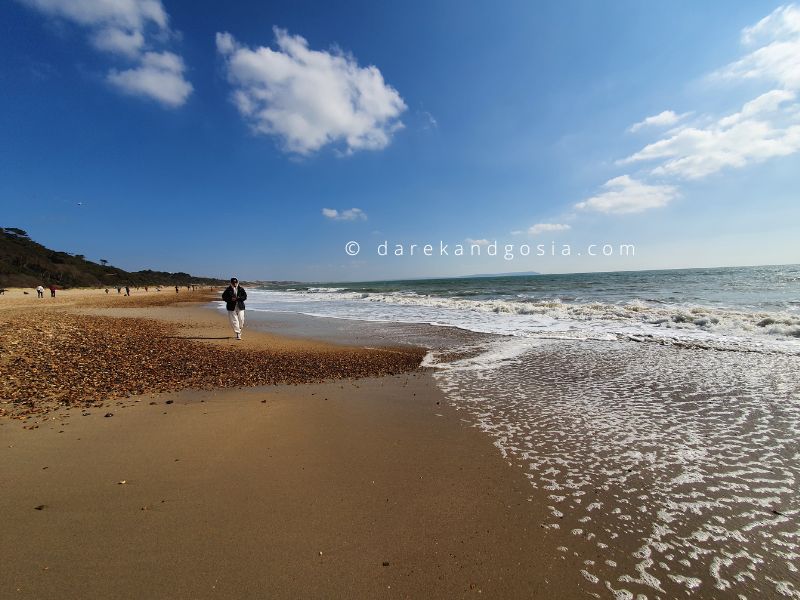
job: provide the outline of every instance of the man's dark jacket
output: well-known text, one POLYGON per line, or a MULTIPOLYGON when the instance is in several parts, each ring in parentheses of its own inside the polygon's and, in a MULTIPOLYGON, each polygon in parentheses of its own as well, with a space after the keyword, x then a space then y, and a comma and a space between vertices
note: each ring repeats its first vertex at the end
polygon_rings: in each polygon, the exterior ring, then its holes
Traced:
POLYGON ((235 298, 234 297, 233 287, 229 285, 222 295, 222 299, 226 302, 226 307, 228 311, 234 311, 237 307, 241 310, 245 310, 245 304, 244 302, 247 298, 247 294, 244 288, 240 285, 238 287, 238 291, 235 298))

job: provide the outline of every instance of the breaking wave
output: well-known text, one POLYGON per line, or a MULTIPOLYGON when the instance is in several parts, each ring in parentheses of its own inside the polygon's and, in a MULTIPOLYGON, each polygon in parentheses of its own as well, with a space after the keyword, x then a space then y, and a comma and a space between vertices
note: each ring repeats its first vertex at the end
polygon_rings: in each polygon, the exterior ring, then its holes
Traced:
POLYGON ((634 299, 622 302, 581 301, 577 297, 533 299, 520 294, 509 297, 501 297, 449 296, 422 295, 412 291, 373 292, 343 288, 317 287, 299 291, 254 290, 251 294, 250 308, 257 310, 288 311, 323 317, 450 326, 482 333, 528 337, 549 337, 602 340, 629 339, 633 341, 686 344, 725 350, 762 351, 796 354, 800 352, 800 315, 789 312, 769 312, 685 304, 672 304, 656 299, 634 299))

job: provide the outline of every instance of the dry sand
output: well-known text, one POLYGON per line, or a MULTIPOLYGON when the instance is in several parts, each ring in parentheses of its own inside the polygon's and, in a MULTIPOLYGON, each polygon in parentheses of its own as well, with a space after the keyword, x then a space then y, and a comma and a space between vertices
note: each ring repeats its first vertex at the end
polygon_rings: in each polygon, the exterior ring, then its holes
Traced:
POLYGON ((159 293, 153 286, 148 290, 131 288, 131 296, 125 296, 124 287, 119 295, 115 288, 109 288, 109 293, 105 294, 105 288, 74 288, 63 290, 57 290, 56 297, 52 299, 49 289, 45 289, 44 298, 38 298, 34 288, 7 288, 4 294, 0 295, 0 311, 9 310, 36 310, 56 308, 60 309, 79 306, 103 306, 112 307, 129 305, 144 306, 165 305, 177 302, 196 300, 221 294, 221 289, 217 293, 217 288, 202 287, 191 291, 184 287, 176 294, 174 287, 163 288, 159 293))
POLYGON ((247 332, 242 340, 235 340, 225 315, 193 303, 209 293, 184 294, 179 306, 164 306, 165 296, 123 297, 86 296, 71 302, 69 296, 61 306, 35 299, 28 302, 41 307, 27 312, 13 306, 0 312, 0 415, 24 419, 27 427, 37 427, 37 418, 61 406, 88 405, 134 394, 194 389, 316 382, 324 380, 396 374, 415 370, 424 356, 424 350, 414 347, 370 349, 282 337, 259 332, 247 332))
MULTIPOLYGON (((450 409, 429 374, 419 371, 402 375, 312 384, 178 392, 105 399, 101 406, 60 408, 26 421, 40 426, 25 430, 21 421, 0 417, 0 512, 2 516, 0 597, 19 598, 396 598, 569 598, 582 596, 576 558, 555 553, 551 531, 543 529, 546 507, 534 502, 524 473, 509 466, 485 436, 450 409)), ((236 342, 204 338, 223 337, 224 318, 208 310, 184 306, 127 313, 130 319, 156 318, 210 349, 236 342)), ((278 347, 290 352, 299 341, 248 332, 245 342, 255 352, 278 347)), ((76 304, 63 299, 65 309, 87 309, 85 297, 76 304)), ((118 311, 104 312, 104 318, 120 320, 118 311)), ((104 293, 90 311, 102 310, 104 293)))

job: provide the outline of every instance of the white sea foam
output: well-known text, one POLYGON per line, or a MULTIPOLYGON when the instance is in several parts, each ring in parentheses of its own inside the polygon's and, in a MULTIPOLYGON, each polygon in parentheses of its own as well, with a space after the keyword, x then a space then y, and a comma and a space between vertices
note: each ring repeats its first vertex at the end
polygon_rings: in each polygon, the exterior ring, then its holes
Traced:
POLYGON ((800 359, 793 355, 722 352, 662 345, 512 338, 490 343, 486 354, 436 366, 435 378, 452 402, 492 437, 510 462, 522 464, 532 486, 550 493, 552 524, 572 534, 570 546, 583 556, 593 557, 601 546, 607 560, 592 567, 592 573, 617 597, 689 595, 746 590, 767 598, 796 591, 787 585, 800 553, 800 530, 795 526, 797 487, 800 477, 797 442, 800 437, 800 359), (635 553, 624 555, 617 540, 634 538, 640 542, 635 553))

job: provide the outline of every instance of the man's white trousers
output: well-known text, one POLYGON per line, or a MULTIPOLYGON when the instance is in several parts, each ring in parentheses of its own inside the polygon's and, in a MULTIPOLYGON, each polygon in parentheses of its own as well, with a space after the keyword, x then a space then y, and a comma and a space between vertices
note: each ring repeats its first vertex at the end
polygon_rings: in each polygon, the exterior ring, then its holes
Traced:
POLYGON ((245 316, 245 310, 237 308, 232 311, 228 311, 229 319, 234 332, 235 334, 240 334, 244 326, 245 316))

